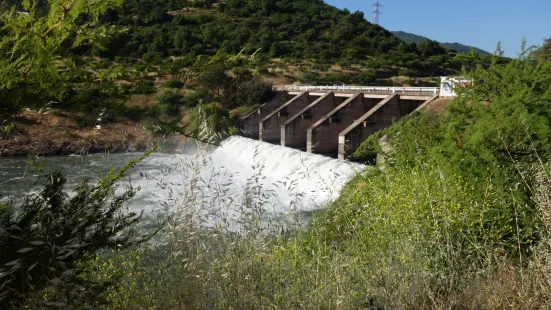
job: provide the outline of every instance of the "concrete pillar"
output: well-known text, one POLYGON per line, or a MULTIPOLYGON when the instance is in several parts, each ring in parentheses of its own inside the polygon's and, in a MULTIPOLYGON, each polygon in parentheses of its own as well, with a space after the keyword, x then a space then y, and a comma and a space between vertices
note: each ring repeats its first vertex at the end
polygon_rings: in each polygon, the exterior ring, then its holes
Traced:
POLYGON ((339 133, 338 159, 345 159, 350 154, 357 150, 361 143, 370 135, 379 130, 391 125, 394 119, 400 118, 399 97, 396 93, 389 96, 375 106, 370 110, 355 121, 355 122, 339 133))
POLYGON ((292 97, 286 91, 279 92, 275 97, 252 112, 246 116, 244 118, 241 124, 241 135, 251 138, 255 139, 259 139, 259 122, 269 114, 281 106, 288 101, 292 97))
POLYGON ((281 131, 279 127, 291 117, 303 109, 318 97, 310 96, 308 92, 303 92, 285 103, 281 106, 269 114, 259 122, 259 140, 268 142, 280 144, 281 140, 281 131))
POLYGON ((334 93, 331 92, 324 95, 294 115, 281 125, 281 145, 306 150, 307 134, 307 130, 311 125, 319 120, 348 98, 344 97, 336 97, 334 93))
POLYGON ((367 97, 362 93, 358 93, 338 106, 308 128, 307 133, 307 152, 325 153, 326 154, 338 153, 339 137, 339 133, 353 123, 357 119, 363 115, 383 99, 367 97))
POLYGON ((361 144, 365 140, 374 133, 390 126, 395 122, 415 111, 423 104, 427 102, 424 97, 399 96, 396 94, 389 96, 355 121, 355 122, 339 133, 339 142, 338 159, 344 159, 357 150, 361 144))

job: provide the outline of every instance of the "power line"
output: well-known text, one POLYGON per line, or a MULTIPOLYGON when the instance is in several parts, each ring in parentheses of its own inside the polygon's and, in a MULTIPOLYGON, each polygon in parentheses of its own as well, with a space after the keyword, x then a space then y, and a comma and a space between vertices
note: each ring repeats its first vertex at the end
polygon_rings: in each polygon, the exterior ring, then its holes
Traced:
POLYGON ((379 25, 379 19, 380 15, 382 15, 381 9, 383 6, 380 2, 380 0, 376 0, 375 4, 374 4, 371 6, 376 8, 375 9, 373 12, 374 16, 374 23, 378 25, 379 25))

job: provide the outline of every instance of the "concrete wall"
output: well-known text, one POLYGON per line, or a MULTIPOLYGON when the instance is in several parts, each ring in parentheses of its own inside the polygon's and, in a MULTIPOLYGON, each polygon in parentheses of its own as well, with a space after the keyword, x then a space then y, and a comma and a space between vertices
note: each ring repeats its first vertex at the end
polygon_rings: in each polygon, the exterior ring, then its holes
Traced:
POLYGON ((415 111, 415 110, 423 104, 426 100, 420 98, 416 100, 410 99, 405 100, 401 97, 400 96, 399 104, 398 109, 399 107, 399 116, 397 119, 408 115, 415 111))
POLYGON ((371 109, 383 99, 377 98, 367 98, 361 93, 353 96, 331 111, 325 116, 308 128, 307 133, 307 151, 319 153, 338 153, 338 141, 339 133, 371 109))
POLYGON ((301 149, 306 151, 307 137, 307 129, 313 124, 325 116, 348 98, 335 96, 335 94, 331 92, 326 94, 307 106, 289 119, 281 126, 281 145, 301 149))
POLYGON ((278 94, 272 99, 257 109, 246 116, 243 120, 241 124, 241 135, 251 138, 255 139, 259 139, 259 122, 269 114, 279 108, 293 97, 286 92, 278 92, 278 94))
POLYGON ((344 159, 348 157, 358 149, 362 142, 366 140, 369 136, 378 131, 388 127, 398 120, 414 111, 426 101, 424 100, 415 100, 409 99, 403 100, 397 95, 391 95, 362 116, 355 122, 341 132, 338 139, 339 146, 338 159, 344 159))
POLYGON ((296 114, 318 98, 317 96, 310 96, 308 92, 303 92, 285 103, 277 109, 272 112, 259 122, 259 140, 267 142, 281 144, 281 125, 285 123, 288 119, 296 114))

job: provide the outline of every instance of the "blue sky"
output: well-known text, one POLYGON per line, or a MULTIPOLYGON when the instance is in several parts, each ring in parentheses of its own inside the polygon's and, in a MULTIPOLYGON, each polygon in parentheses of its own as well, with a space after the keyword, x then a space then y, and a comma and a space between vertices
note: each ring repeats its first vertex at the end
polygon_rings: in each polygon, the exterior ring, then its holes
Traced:
MULTIPOLYGON (((493 53, 498 41, 502 41, 502 47, 506 56, 515 57, 520 50, 522 39, 526 38, 528 45, 541 45, 545 39, 551 37, 551 0, 406 0, 379 0, 383 5, 380 25, 389 30, 400 30, 428 37, 441 42, 456 42, 477 47, 493 53)), ((364 12, 366 17, 371 23, 373 19, 371 4, 376 0, 324 0, 329 4, 341 8, 346 8, 353 12, 358 10, 364 12)))

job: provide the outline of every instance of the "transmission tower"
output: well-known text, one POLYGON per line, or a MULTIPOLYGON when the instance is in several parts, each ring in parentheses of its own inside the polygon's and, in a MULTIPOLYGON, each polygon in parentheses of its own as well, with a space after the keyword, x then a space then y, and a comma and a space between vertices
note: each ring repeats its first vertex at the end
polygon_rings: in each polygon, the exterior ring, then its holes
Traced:
POLYGON ((373 12, 374 16, 374 23, 378 25, 379 25, 379 18, 382 13, 380 9, 384 6, 379 2, 381 1, 377 0, 376 1, 376 2, 371 6, 375 8, 373 12))

